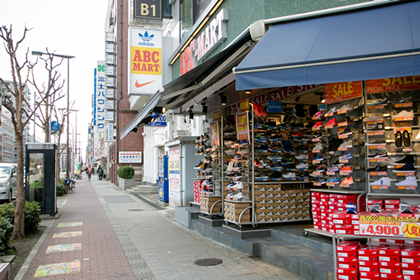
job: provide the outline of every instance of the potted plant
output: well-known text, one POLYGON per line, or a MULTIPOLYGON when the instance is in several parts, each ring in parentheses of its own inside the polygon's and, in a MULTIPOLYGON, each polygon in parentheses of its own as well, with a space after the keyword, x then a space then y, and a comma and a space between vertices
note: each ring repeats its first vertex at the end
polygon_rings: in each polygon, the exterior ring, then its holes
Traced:
POLYGON ((134 168, 130 166, 121 166, 118 170, 117 172, 119 184, 118 184, 121 189, 125 190, 127 189, 135 186, 134 172, 134 168))

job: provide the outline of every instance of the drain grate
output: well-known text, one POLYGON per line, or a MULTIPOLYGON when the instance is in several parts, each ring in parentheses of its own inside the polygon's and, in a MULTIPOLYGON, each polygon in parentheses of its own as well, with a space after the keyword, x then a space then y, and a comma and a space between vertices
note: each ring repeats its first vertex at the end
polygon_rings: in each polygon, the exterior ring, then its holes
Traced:
POLYGON ((128 209, 128 211, 146 211, 143 209, 128 209))
POLYGON ((224 262, 220 259, 212 258, 207 258, 205 259, 201 259, 194 261, 194 264, 200 266, 215 266, 220 264, 224 262))

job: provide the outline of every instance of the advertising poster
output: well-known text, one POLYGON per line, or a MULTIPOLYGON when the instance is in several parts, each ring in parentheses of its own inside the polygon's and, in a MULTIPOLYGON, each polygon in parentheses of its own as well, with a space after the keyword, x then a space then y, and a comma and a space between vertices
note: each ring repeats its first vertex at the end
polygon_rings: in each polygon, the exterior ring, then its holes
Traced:
POLYGON ((402 217, 378 216, 362 215, 359 217, 360 227, 360 235, 379 236, 390 236, 394 237, 415 238, 420 238, 420 226, 418 217, 402 217))
POLYGON ((212 148, 214 146, 219 146, 219 125, 218 121, 215 121, 210 123, 210 130, 211 144, 212 148))
POLYGON ((169 166, 169 198, 175 200, 179 202, 180 200, 180 148, 178 147, 179 148, 174 148, 169 150, 169 158, 168 162, 169 166))
POLYGON ((53 264, 39 266, 35 274, 35 277, 41 277, 53 275, 64 274, 71 273, 80 272, 80 261, 75 261, 77 262, 72 262, 53 264))
POLYGON ((398 91, 415 90, 420 88, 420 76, 405 76, 407 77, 385 78, 386 79, 368 80, 366 82, 366 93, 377 93, 394 91, 398 91))
POLYGON ((129 67, 129 94, 140 95, 154 95, 162 86, 162 31, 153 29, 130 26, 129 29, 129 40, 130 44, 129 49, 130 60, 129 67))
POLYGON ((248 112, 244 112, 236 115, 237 136, 237 137, 239 141, 246 140, 249 144, 249 127, 248 112))
POLYGON ((325 104, 331 104, 360 97, 362 97, 363 92, 362 85, 362 81, 354 81, 350 82, 334 83, 329 84, 325 84, 325 104))

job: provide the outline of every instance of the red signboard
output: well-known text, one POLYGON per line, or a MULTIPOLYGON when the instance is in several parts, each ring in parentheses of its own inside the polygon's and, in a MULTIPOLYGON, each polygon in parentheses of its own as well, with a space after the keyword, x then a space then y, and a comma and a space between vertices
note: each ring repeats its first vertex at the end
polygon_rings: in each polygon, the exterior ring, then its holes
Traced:
POLYGON ((352 99, 354 98, 361 97, 363 93, 362 86, 362 81, 353 81, 351 82, 345 82, 339 83, 325 84, 325 103, 330 104, 339 102, 352 99))
POLYGON ((405 76, 407 77, 385 78, 387 79, 367 80, 366 83, 366 93, 377 93, 394 91, 398 91, 413 90, 420 89, 420 76, 405 76))

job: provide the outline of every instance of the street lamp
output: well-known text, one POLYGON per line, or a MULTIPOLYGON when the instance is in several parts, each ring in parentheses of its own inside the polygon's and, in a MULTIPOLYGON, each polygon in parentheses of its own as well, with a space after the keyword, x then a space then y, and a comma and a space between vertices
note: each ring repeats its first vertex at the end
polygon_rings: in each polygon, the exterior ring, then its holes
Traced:
MULTIPOLYGON (((75 58, 75 56, 63 55, 56 54, 52 53, 45 53, 37 51, 32 51, 32 55, 36 55, 41 56, 45 54, 47 55, 51 55, 62 58, 67 59, 67 112, 69 112, 69 93, 70 95, 69 88, 69 63, 70 59, 75 58)), ((67 140, 66 159, 66 179, 70 179, 69 172, 70 161, 69 150, 69 118, 67 118, 67 140)))

